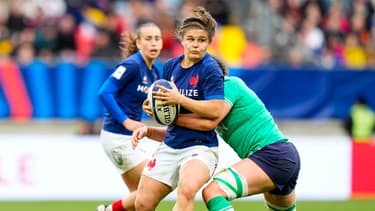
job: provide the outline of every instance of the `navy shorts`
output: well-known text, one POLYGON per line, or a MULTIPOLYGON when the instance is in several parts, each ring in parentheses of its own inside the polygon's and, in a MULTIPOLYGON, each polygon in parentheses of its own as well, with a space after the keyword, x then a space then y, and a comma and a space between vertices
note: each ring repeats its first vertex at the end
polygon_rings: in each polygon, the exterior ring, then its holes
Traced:
POLYGON ((269 176, 276 186, 277 187, 273 190, 269 193, 280 195, 287 195, 292 192, 295 188, 297 181, 300 168, 300 159, 299 154, 295 146, 290 142, 278 142, 265 146, 248 157, 253 161, 269 176))

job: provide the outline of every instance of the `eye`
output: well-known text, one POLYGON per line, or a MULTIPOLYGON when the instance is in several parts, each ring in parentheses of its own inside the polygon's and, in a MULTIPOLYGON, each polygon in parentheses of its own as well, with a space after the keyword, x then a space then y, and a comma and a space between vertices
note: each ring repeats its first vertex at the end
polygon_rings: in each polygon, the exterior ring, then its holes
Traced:
POLYGON ((207 38, 199 38, 199 42, 206 42, 207 40, 207 38))

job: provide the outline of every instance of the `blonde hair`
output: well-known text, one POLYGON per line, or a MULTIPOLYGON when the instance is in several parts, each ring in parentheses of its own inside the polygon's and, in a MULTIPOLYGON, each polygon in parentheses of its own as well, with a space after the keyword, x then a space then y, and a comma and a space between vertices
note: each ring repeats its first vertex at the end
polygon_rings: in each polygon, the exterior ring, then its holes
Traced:
POLYGON ((178 25, 176 29, 176 36, 181 40, 187 30, 192 28, 205 30, 208 34, 210 42, 211 42, 215 33, 216 28, 217 24, 215 20, 208 11, 204 8, 200 6, 197 7, 193 9, 193 16, 190 16, 183 19, 178 25))

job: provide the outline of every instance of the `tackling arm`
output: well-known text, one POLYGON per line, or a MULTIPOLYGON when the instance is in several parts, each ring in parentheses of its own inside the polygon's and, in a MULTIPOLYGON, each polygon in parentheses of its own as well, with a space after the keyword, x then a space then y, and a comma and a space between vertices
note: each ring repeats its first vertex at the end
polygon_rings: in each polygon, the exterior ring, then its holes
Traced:
POLYGON ((224 100, 220 99, 206 100, 195 100, 187 97, 179 93, 176 86, 172 81, 172 90, 162 86, 157 87, 163 91, 159 92, 153 92, 155 98, 162 101, 162 104, 178 104, 188 110, 196 114, 201 117, 212 119, 216 119, 220 117, 224 103, 224 100))
POLYGON ((225 103, 219 117, 214 119, 203 118, 198 116, 195 114, 180 114, 177 119, 176 123, 178 126, 185 127, 191 129, 205 131, 211 130, 215 128, 225 117, 229 112, 231 108, 229 104, 225 103))

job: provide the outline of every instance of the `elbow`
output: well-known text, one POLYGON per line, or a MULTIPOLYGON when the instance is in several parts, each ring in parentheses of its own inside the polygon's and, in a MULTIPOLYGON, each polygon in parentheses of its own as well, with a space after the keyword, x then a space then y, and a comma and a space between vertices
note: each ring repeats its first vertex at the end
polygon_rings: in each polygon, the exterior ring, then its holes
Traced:
POLYGON ((215 129, 216 127, 219 123, 220 122, 219 119, 214 119, 208 120, 207 118, 207 121, 205 121, 200 124, 200 128, 205 131, 207 131, 215 129))
POLYGON ((99 91, 97 94, 97 98, 98 96, 99 100, 103 102, 104 98, 104 95, 102 91, 99 91))
POLYGON ((211 130, 215 129, 216 125, 217 127, 216 121, 210 121, 205 125, 204 126, 205 130, 211 130))
POLYGON ((220 113, 218 112, 213 111, 211 112, 206 114, 205 118, 207 118, 211 120, 212 120, 216 119, 220 117, 220 113))
POLYGON ((216 112, 214 112, 213 116, 210 118, 214 119, 218 119, 221 115, 222 111, 221 109, 217 109, 216 112))
POLYGON ((106 100, 108 97, 110 93, 107 92, 103 89, 99 89, 98 93, 97 91, 97 96, 100 101, 102 102, 106 101, 106 100))

